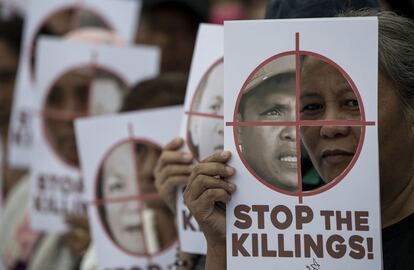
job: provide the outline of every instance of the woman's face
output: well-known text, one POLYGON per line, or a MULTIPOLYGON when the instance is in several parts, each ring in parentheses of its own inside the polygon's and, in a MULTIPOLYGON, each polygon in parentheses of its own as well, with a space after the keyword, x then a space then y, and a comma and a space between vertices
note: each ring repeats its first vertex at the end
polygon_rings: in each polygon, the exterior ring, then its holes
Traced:
MULTIPOLYGON (((301 120, 360 120, 361 115, 356 95, 347 81, 335 67, 316 58, 307 56, 303 63, 301 73, 300 114, 301 120)), ((302 141, 315 167, 319 174, 325 182, 330 182, 340 175, 347 167, 353 158, 358 147, 361 131, 361 127, 357 127, 338 125, 322 125, 320 126, 305 126, 301 127, 301 135, 302 141)))
MULTIPOLYGON (((199 159, 202 160, 215 152, 222 151, 224 142, 223 121, 224 120, 212 117, 196 116, 192 116, 192 121, 194 121, 194 127, 193 138, 199 149, 199 159)), ((192 111, 215 116, 223 116, 223 101, 224 87, 223 82, 224 77, 223 62, 213 68, 207 79, 205 87, 202 94, 199 106, 192 111)))
POLYGON ((135 152, 133 143, 126 143, 119 146, 108 156, 103 165, 103 196, 106 201, 105 210, 109 229, 116 243, 130 252, 141 253, 145 253, 144 243, 143 222, 140 215, 140 201, 131 198, 138 195, 136 162, 133 156, 135 152), (115 202, 109 200, 118 199, 125 199, 129 197, 129 201, 115 202))

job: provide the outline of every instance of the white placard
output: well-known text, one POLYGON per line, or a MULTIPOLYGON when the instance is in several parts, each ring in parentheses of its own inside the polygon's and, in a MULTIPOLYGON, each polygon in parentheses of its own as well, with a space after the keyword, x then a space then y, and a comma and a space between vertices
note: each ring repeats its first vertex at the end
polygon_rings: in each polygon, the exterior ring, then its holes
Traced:
POLYGON ((291 270, 314 269, 382 269, 377 127, 377 87, 378 23, 375 17, 360 18, 344 18, 258 21, 252 22, 225 22, 225 149, 229 149, 233 154, 229 164, 237 169, 233 180, 238 188, 227 207, 227 269, 287 269, 291 270))
MULTIPOLYGON (((215 152, 223 149, 224 138, 223 129, 223 89, 224 85, 223 40, 223 26, 205 24, 201 24, 197 37, 187 89, 185 103, 185 113, 181 125, 180 134, 185 140, 184 150, 192 153, 195 158, 195 162, 202 160, 215 152)), ((177 189, 177 218, 179 230, 180 242, 180 247, 182 251, 191 253, 206 254, 206 241, 196 221, 184 203, 183 199, 182 188, 177 189)))
POLYGON ((80 28, 94 26, 112 31, 125 41, 133 42, 135 35, 141 4, 140 0, 29 0, 27 6, 19 68, 17 76, 16 88, 10 125, 8 159, 10 167, 26 168, 30 166, 31 153, 33 149, 33 116, 34 110, 33 105, 35 98, 35 89, 36 73, 35 68, 37 60, 35 56, 38 37, 41 34, 59 36, 63 36, 80 28))
POLYGON ((160 52, 158 48, 146 46, 123 48, 108 45, 88 44, 71 41, 65 41, 55 38, 41 38, 39 42, 38 63, 38 80, 36 92, 40 95, 36 103, 35 109, 38 113, 34 119, 35 129, 34 137, 35 147, 33 154, 33 162, 31 173, 31 194, 30 205, 32 226, 37 230, 61 231, 66 228, 63 218, 66 213, 85 214, 85 204, 81 197, 84 190, 77 159, 73 121, 76 117, 107 114, 113 113, 119 110, 124 97, 131 87, 143 80, 152 78, 158 74, 159 68, 160 52))
POLYGON ((155 189, 153 174, 153 169, 163 146, 178 132, 178 127, 183 111, 182 105, 158 109, 146 110, 139 112, 122 114, 117 116, 101 117, 80 120, 76 121, 76 131, 80 153, 87 197, 90 204, 88 211, 91 231, 97 254, 98 269, 166 269, 174 263, 177 244, 176 238, 171 242, 165 234, 176 234, 173 215, 162 201, 155 189))

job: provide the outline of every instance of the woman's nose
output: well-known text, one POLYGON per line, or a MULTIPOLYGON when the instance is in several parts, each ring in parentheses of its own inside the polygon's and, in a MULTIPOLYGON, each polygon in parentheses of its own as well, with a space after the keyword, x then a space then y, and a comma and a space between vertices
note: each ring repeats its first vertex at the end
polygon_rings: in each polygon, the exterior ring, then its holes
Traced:
POLYGON ((320 131, 320 135, 325 138, 329 138, 329 139, 341 137, 346 136, 348 135, 351 128, 352 127, 346 126, 335 126, 328 125, 324 126, 321 126, 320 131))

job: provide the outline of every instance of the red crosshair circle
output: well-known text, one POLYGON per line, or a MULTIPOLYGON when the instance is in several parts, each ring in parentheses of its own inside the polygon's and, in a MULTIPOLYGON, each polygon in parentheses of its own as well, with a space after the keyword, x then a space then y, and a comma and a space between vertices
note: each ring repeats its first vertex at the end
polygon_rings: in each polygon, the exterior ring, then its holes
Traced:
POLYGON ((233 122, 226 122, 226 126, 233 126, 233 133, 237 151, 244 165, 253 176, 269 188, 283 194, 298 197, 299 203, 303 203, 303 197, 315 195, 319 194, 328 190, 337 184, 345 177, 355 164, 358 158, 363 146, 365 136, 366 126, 372 126, 376 123, 371 121, 366 121, 364 106, 359 92, 351 77, 338 65, 330 59, 322 55, 308 51, 300 50, 300 38, 299 33, 295 33, 295 42, 296 46, 295 50, 285 52, 272 56, 259 65, 249 76, 243 85, 238 96, 233 117, 233 122), (360 120, 300 120, 300 78, 301 62, 300 55, 312 56, 321 60, 326 63, 331 65, 337 69, 346 80, 355 94, 359 105, 360 115, 360 120), (311 127, 313 126, 340 126, 361 127, 361 132, 358 145, 355 154, 345 170, 334 179, 320 188, 309 191, 303 191, 301 169, 301 148, 300 127, 311 127), (253 127, 277 126, 290 127, 295 127, 296 143, 297 169, 297 179, 298 187, 297 191, 288 191, 277 187, 259 176, 250 166, 244 157, 241 149, 239 145, 239 127, 247 127, 253 127), (285 56, 295 56, 295 92, 296 97, 295 108, 295 121, 280 121, 276 122, 266 121, 255 122, 243 121, 238 120, 239 105, 243 94, 245 90, 256 74, 259 70, 269 63, 285 56))
MULTIPOLYGON (((192 124, 195 119, 209 119, 209 121, 219 121, 223 123, 224 115, 216 113, 206 112, 205 109, 203 110, 199 107, 205 94, 210 94, 205 91, 207 81, 208 81, 213 71, 218 67, 223 64, 223 58, 220 58, 211 65, 202 77, 197 86, 192 98, 189 110, 184 113, 188 115, 186 137, 186 143, 192 154, 195 160, 199 161, 203 159, 199 156, 200 154, 194 142, 194 136, 192 132, 192 124)), ((221 148, 222 151, 224 141, 220 143, 220 147, 212 147, 215 148, 221 148)), ((211 153, 208 154, 213 154, 215 149, 211 149, 211 153)), ((223 93, 220 93, 221 99, 223 99, 223 93)), ((222 102, 221 104, 217 106, 223 106, 222 102)), ((199 144, 203 143, 207 142, 199 142, 199 144)))
MULTIPOLYGON (((177 238, 171 241, 163 244, 157 252, 153 253, 149 251, 147 240, 145 236, 143 238, 143 252, 136 252, 132 251, 116 240, 109 227, 105 207, 116 204, 124 204, 133 202, 137 202, 138 213, 142 226, 141 234, 144 235, 149 233, 152 228, 147 228, 144 219, 144 212, 147 207, 154 207, 165 206, 159 195, 156 191, 154 183, 147 183, 141 178, 148 178, 148 174, 147 169, 141 168, 138 146, 145 146, 147 150, 152 149, 161 153, 161 147, 156 143, 144 138, 134 136, 132 125, 128 125, 129 137, 117 143, 109 148, 101 161, 96 174, 94 188, 95 200, 90 203, 97 207, 100 225, 107 237, 117 248, 130 255, 138 257, 145 257, 151 260, 155 257, 161 254, 172 247, 177 242, 177 238), (126 196, 122 195, 109 198, 104 198, 103 189, 105 185, 103 178, 103 170, 104 164, 116 149, 129 144, 131 152, 129 158, 134 163, 134 174, 133 179, 135 179, 136 189, 135 194, 126 196), (148 206, 145 204, 152 204, 152 206, 148 206)), ((152 172, 152 167, 150 171, 152 172)))
POLYGON ((51 35, 55 35, 54 33, 50 33, 51 29, 47 29, 47 24, 52 20, 57 18, 61 20, 64 16, 62 15, 66 12, 72 12, 68 26, 66 30, 63 34, 64 36, 72 31, 87 26, 85 25, 81 25, 81 19, 82 11, 93 17, 99 22, 101 28, 107 29, 113 31, 114 28, 99 11, 91 7, 86 6, 85 0, 80 0, 76 3, 74 3, 67 5, 61 6, 57 9, 53 10, 46 14, 43 20, 36 26, 30 41, 29 45, 29 71, 30 79, 33 80, 35 79, 36 59, 36 48, 37 40, 41 34, 51 35))

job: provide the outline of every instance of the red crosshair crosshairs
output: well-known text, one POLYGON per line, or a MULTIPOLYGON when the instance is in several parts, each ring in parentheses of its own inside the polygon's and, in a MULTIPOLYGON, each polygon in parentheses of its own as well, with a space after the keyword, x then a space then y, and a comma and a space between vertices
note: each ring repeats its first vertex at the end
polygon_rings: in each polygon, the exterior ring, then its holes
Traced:
POLYGON ((338 65, 328 58, 316 53, 308 51, 300 50, 300 36, 297 32, 295 35, 295 50, 281 53, 270 58, 265 61, 258 67, 254 70, 244 84, 237 99, 236 106, 233 117, 233 122, 226 122, 226 126, 232 126, 233 130, 237 151, 247 169, 261 182, 270 188, 283 194, 298 196, 299 203, 303 203, 303 197, 321 193, 329 189, 343 179, 356 162, 363 146, 366 126, 374 126, 376 122, 366 121, 364 108, 361 97, 354 82, 346 72, 338 65), (301 164, 301 144, 300 139, 296 139, 297 168, 298 188, 298 192, 290 192, 284 191, 275 187, 259 177, 248 165, 245 161, 238 143, 238 134, 237 127, 250 126, 254 127, 265 126, 292 126, 296 127, 296 138, 300 138, 300 127, 309 126, 357 126, 361 127, 361 135, 359 141, 358 148, 351 162, 345 171, 340 174, 337 178, 320 188, 312 191, 303 191, 302 185, 301 164), (300 72, 301 66, 300 55, 307 55, 315 57, 334 66, 345 78, 350 85, 358 100, 359 107, 361 114, 361 120, 300 120, 300 72), (295 55, 296 77, 296 96, 295 121, 280 121, 276 122, 264 121, 260 122, 238 121, 237 115, 241 97, 248 84, 259 69, 268 63, 278 58, 289 55, 295 55))
MULTIPOLYGON (((128 124, 128 137, 113 146, 108 150, 100 164, 99 168, 102 169, 104 162, 113 151, 118 147, 125 144, 131 144, 131 153, 130 157, 133 161, 136 181, 136 195, 105 199, 96 198, 96 199, 90 203, 95 206, 101 206, 116 203, 127 203, 133 201, 139 202, 138 209, 143 228, 143 234, 147 233, 150 230, 144 226, 146 226, 144 219, 145 202, 152 201, 162 201, 159 195, 156 191, 152 192, 145 192, 141 186, 140 167, 140 161, 137 156, 136 147, 139 144, 150 146, 161 150, 161 147, 155 143, 143 138, 140 138, 134 135, 133 124, 128 124)), ((128 254, 136 256, 145 256, 151 264, 153 257, 154 257, 161 253, 175 243, 175 241, 166 245, 165 247, 161 247, 159 251, 154 254, 150 254, 148 246, 147 240, 144 236, 144 253, 137 253, 129 251, 113 240, 109 233, 101 221, 101 225, 106 233, 108 238, 121 250, 128 254)), ((98 195, 99 183, 98 179, 99 177, 99 171, 95 178, 95 194, 98 195)))

